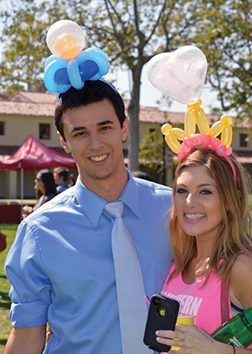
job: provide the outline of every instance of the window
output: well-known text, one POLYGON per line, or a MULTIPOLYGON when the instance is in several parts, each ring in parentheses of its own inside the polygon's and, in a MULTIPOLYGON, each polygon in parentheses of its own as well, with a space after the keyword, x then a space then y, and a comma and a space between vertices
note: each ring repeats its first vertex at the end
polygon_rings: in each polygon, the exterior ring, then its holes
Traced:
POLYGON ((41 124, 43 123, 39 124, 39 139, 46 140, 50 140, 50 124, 41 124))
POLYGON ((156 131, 156 129, 154 128, 149 128, 149 133, 152 133, 156 131))
POLYGON ((240 136, 240 147, 247 147, 248 145, 248 135, 243 133, 241 133, 240 136))
POLYGON ((4 135, 4 122, 0 122, 0 135, 4 135))

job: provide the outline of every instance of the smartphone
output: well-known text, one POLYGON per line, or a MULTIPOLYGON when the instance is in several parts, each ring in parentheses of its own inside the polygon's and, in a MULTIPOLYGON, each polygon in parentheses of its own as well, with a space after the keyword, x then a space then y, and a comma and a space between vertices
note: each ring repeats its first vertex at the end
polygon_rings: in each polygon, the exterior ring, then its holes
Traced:
POLYGON ((172 346, 166 346, 168 345, 161 344, 156 341, 156 336, 155 332, 158 330, 174 330, 177 319, 179 308, 179 302, 175 300, 166 298, 158 294, 154 294, 151 299, 145 331, 143 342, 151 349, 158 352, 168 352, 172 346))

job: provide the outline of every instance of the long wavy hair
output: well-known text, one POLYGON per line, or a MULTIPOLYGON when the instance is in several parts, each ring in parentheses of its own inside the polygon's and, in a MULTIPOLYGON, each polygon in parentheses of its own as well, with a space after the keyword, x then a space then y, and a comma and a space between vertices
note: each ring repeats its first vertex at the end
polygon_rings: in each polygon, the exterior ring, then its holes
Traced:
MULTIPOLYGON (((46 169, 39 171, 40 177, 43 183, 44 183, 45 189, 45 196, 51 195, 51 194, 55 195, 57 194, 56 189, 56 187, 53 174, 52 173, 52 172, 46 169)), ((42 195, 41 190, 38 194, 39 198, 42 195)))
MULTIPOLYGON (((186 168, 193 167, 204 166, 211 177, 215 180, 220 200, 223 216, 223 220, 219 227, 215 245, 211 253, 206 274, 206 283, 212 270, 222 278, 228 278, 232 266, 238 255, 242 252, 252 257, 251 251, 252 243, 251 238, 248 232, 248 194, 249 178, 243 166, 239 164, 233 153, 230 157, 235 167, 237 175, 237 182, 235 182, 233 172, 230 165, 225 158, 219 156, 216 152, 203 147, 195 147, 189 155, 179 162, 175 173, 175 177, 173 187, 173 199, 175 196, 177 179, 186 168)), ((185 233, 179 223, 173 205, 170 216, 170 235, 176 271, 182 272, 191 261, 197 254, 196 238, 190 236, 185 233)))

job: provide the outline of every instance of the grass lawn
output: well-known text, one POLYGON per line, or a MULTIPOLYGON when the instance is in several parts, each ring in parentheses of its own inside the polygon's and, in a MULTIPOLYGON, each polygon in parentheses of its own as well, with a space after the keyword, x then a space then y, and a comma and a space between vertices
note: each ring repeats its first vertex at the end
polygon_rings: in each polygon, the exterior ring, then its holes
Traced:
POLYGON ((11 329, 11 325, 9 321, 9 316, 10 300, 8 295, 10 284, 4 272, 4 262, 8 251, 14 240, 18 224, 0 224, 1 232, 7 235, 7 247, 4 251, 0 253, 0 293, 1 297, 0 302, 0 354, 4 354, 4 348, 9 335, 11 329))

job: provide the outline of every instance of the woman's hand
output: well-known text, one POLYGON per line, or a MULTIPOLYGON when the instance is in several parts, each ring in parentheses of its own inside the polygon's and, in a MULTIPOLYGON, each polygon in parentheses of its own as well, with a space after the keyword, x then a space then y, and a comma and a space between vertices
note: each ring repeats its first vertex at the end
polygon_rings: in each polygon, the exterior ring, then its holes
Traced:
POLYGON ((172 350, 168 353, 190 354, 229 354, 233 353, 233 348, 227 345, 216 341, 203 330, 195 326, 178 324, 176 326, 176 332, 172 331, 156 331, 157 338, 157 342, 167 345, 172 346, 180 346, 181 348, 177 350, 172 350), (180 339, 180 341, 173 340, 172 338, 180 339))

